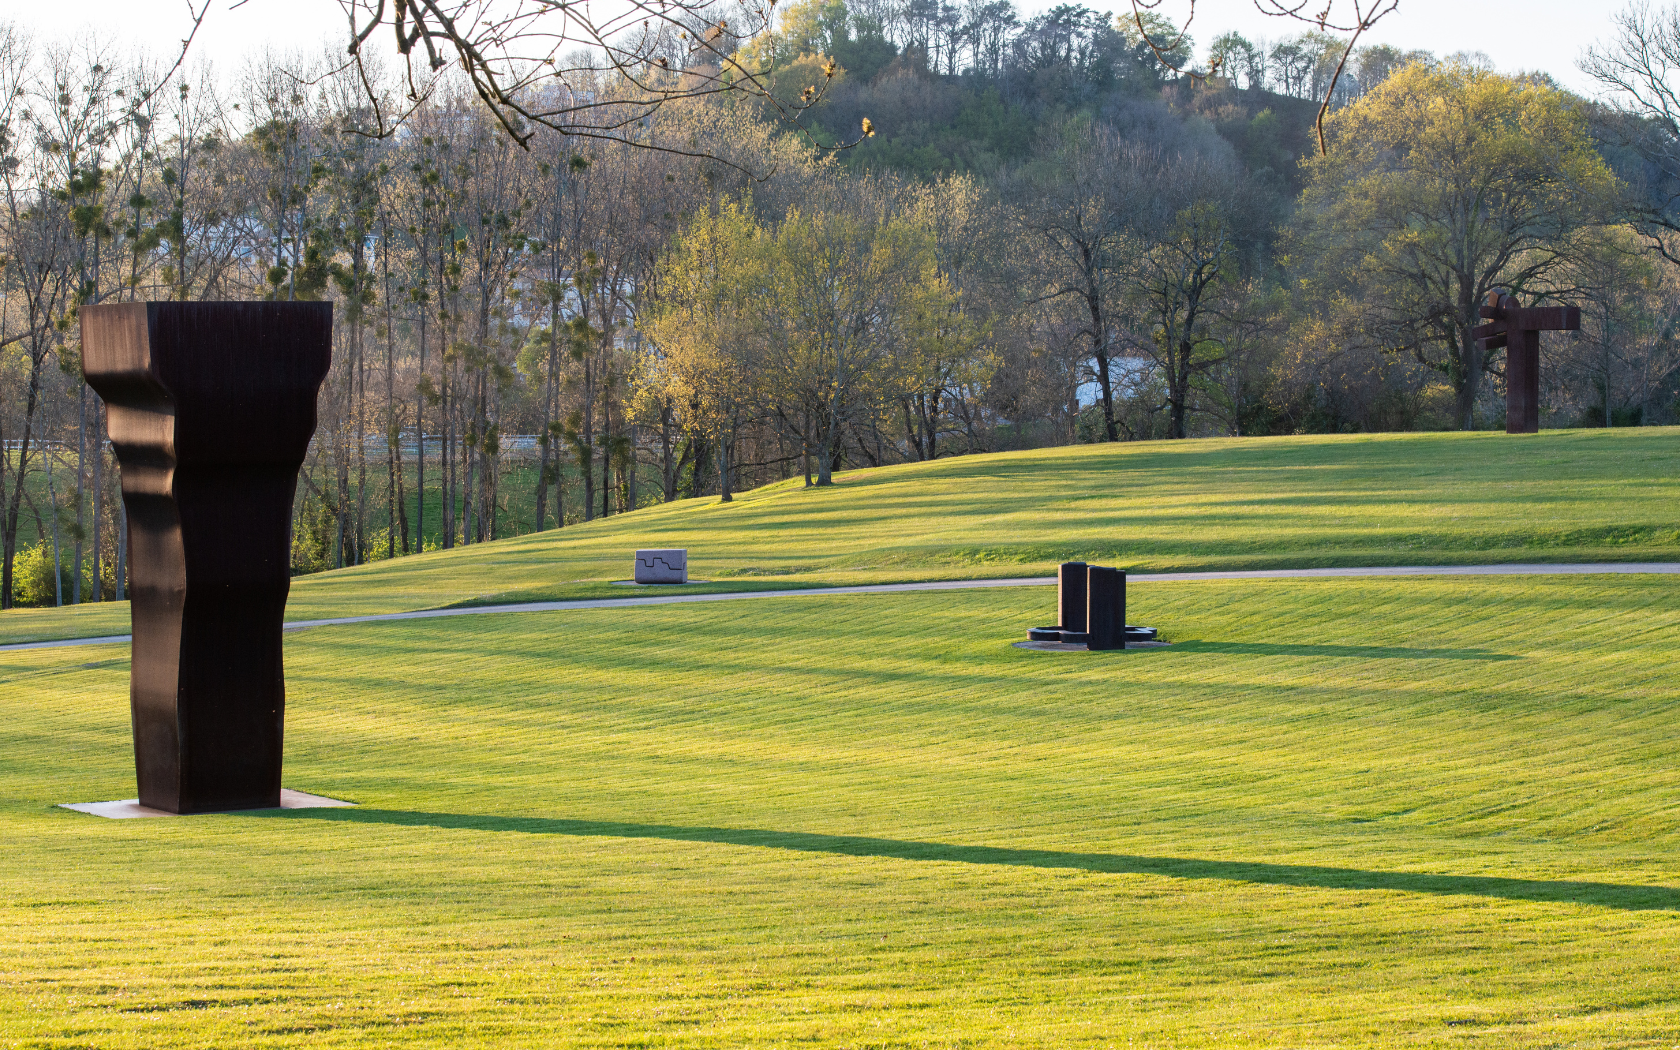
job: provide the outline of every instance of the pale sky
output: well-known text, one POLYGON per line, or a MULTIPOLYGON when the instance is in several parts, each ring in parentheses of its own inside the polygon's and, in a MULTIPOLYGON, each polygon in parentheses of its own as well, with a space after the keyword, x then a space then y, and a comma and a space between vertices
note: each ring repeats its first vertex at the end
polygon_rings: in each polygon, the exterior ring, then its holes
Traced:
MULTIPOLYGON (((1399 9, 1381 20, 1366 40, 1445 55, 1461 50, 1486 52, 1500 71, 1543 70, 1573 90, 1593 94, 1593 84, 1574 65, 1588 43, 1610 40, 1610 15, 1626 6, 1627 0, 1400 0, 1399 9)), ((210 59, 223 77, 233 73, 247 56, 264 48, 317 50, 329 39, 337 52, 347 36, 345 16, 337 0, 247 0, 235 9, 232 0, 211 0, 212 9, 194 45, 195 54, 210 59)), ((0 15, 22 25, 40 42, 68 39, 90 31, 118 48, 145 47, 157 55, 173 57, 190 22, 184 0, 4 0, 0 15)), ((1259 15, 1252 0, 1198 0, 1192 34, 1202 45, 1223 30, 1234 29, 1247 36, 1273 39, 1299 31, 1299 24, 1259 15)), ((1162 0, 1159 11, 1178 20, 1188 9, 1188 0, 1162 0)), ((1050 3, 1017 0, 1024 13, 1045 9, 1050 3)), ((1128 3, 1087 2, 1093 8, 1129 9, 1128 3)), ((1345 8, 1350 0, 1336 0, 1337 9, 1345 8)))

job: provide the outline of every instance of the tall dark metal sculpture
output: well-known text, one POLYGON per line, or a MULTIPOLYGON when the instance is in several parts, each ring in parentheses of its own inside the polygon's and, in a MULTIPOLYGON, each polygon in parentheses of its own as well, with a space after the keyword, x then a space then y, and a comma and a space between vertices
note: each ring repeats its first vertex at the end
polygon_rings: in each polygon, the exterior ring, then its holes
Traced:
POLYGON ((110 436, 119 462, 129 533, 132 610, 131 706, 140 805, 180 814, 279 806, 284 709, 281 625, 290 582, 290 521, 298 473, 316 422, 316 393, 330 366, 332 307, 327 303, 155 303, 90 306, 81 310, 85 378, 107 404, 110 436))
POLYGON ((1472 329, 1471 333, 1484 353, 1502 347, 1506 348, 1507 430, 1508 434, 1537 433, 1539 428, 1539 331, 1574 331, 1580 328, 1580 311, 1578 307, 1521 307, 1516 297, 1493 292, 1479 314, 1492 322, 1472 329))
POLYGON ((1126 625, 1126 573, 1122 570, 1079 562, 1060 564, 1058 578, 1058 609, 1061 623, 1052 626, 1029 628, 1027 646, 1050 644, 1070 648, 1082 646, 1092 651, 1125 649, 1128 643, 1154 643, 1159 636, 1154 628, 1126 625))
POLYGON ((1088 570, 1086 627, 1088 649, 1093 650, 1124 649, 1127 639, 1126 610, 1126 575, 1124 571, 1108 567, 1090 566, 1088 570))
POLYGON ((1079 634, 1086 631, 1087 591, 1087 562, 1069 562, 1060 564, 1058 574, 1058 601, 1061 631, 1069 633, 1079 634))

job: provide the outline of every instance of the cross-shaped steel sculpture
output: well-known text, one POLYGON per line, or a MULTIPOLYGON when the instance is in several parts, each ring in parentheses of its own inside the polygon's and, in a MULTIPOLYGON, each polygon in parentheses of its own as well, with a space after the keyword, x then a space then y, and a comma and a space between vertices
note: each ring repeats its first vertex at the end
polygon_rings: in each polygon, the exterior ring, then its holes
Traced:
POLYGON ((1490 323, 1473 328, 1470 333, 1484 353, 1504 347, 1506 352, 1507 434, 1536 433, 1539 428, 1539 375, 1538 356, 1540 331, 1574 331, 1580 328, 1580 311, 1578 307, 1521 307, 1515 297, 1494 291, 1489 293, 1485 304, 1480 307, 1480 317, 1491 319, 1490 323))

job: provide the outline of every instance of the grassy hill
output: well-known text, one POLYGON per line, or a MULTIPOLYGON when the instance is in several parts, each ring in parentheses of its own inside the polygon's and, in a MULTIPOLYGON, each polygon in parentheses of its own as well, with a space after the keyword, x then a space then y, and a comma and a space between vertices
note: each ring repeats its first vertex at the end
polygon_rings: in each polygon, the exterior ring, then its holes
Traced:
MULTIPOLYGON (((1680 664, 1680 589, 1666 576, 1207 581, 1135 587, 1130 619, 1162 628, 1171 648, 1117 653, 1036 654, 1009 645, 1051 612, 1046 589, 1000 589, 500 615, 334 627, 288 635, 287 785, 356 801, 355 808, 104 822, 53 805, 133 795, 125 646, 0 653, 0 1044, 45 1047, 1207 1047, 1656 1046, 1680 1029, 1680 808, 1674 667, 1680 664)), ((1312 438, 1105 446, 960 459, 846 475, 832 491, 774 485, 726 506, 698 500, 553 533, 298 580, 294 617, 500 599, 617 594, 634 546, 687 545, 710 586, 743 587, 1044 573, 1070 555, 1152 569, 1477 561, 1680 560, 1680 432, 1312 438)), ((11 631, 123 628, 116 608, 8 613, 11 631)))
MULTIPOLYGON (((104 822, 51 805, 133 794, 123 647, 0 653, 0 1044, 36 1047, 1343 1047, 1667 1045, 1680 1027, 1680 819, 1675 666, 1680 665, 1680 596, 1669 577, 1278 580, 1146 585, 1132 595, 1136 619, 1165 628, 1173 648, 1110 654, 1033 654, 1008 645, 1048 612, 1043 590, 966 591, 494 616, 320 629, 288 637, 287 784, 360 802, 357 809, 104 822)), ((1047 486, 1035 463, 1105 464, 1169 501, 1161 517, 1242 536, 1229 516, 1296 523, 1267 556, 1261 529, 1237 556, 1312 557, 1307 521, 1326 522, 1329 556, 1383 552, 1380 506, 1410 506, 1393 468, 1346 455, 1403 444, 1311 442, 1270 460, 1279 475, 1331 479, 1268 491, 1254 475, 1233 491, 1194 471, 1197 455, 1241 459, 1242 446, 1124 450, 941 464, 946 487, 921 496, 906 470, 862 477, 814 499, 865 518, 941 521, 914 571, 975 571, 951 551, 1119 542, 1085 530, 1127 504, 1101 487, 1047 486), (1320 503, 1361 470, 1346 524, 1320 503), (989 485, 1002 491, 965 523, 957 492, 989 485), (1039 486, 1065 501, 1042 517, 1014 503, 1039 486), (1022 536, 995 522, 1049 522, 1022 536)), ((1511 528, 1487 551, 1444 511, 1473 509, 1488 528, 1519 503, 1492 485, 1420 507, 1394 534, 1463 538, 1465 554, 1528 552, 1511 528)), ((1553 488, 1527 490, 1535 519, 1567 532, 1618 520, 1553 488)), ((752 548, 724 566, 772 567, 774 526, 729 532, 752 548)), ((856 573, 873 564, 851 538, 811 563, 856 573)), ((765 494, 736 508, 771 522, 798 492, 765 494)), ((608 573, 621 561, 583 545, 565 571, 608 573)), ((717 520, 713 508, 693 506, 651 520, 717 520)), ((1145 532, 1169 566, 1171 528, 1145 532)))
MULTIPOLYGON (((1525 438, 1495 433, 1326 436, 1109 444, 955 458, 841 474, 833 488, 805 490, 797 480, 764 487, 723 505, 714 498, 682 501, 561 530, 300 578, 294 582, 288 617, 306 619, 493 602, 620 596, 636 547, 687 547, 693 575, 722 590, 1048 574, 1062 560, 1081 559, 1121 565, 1136 571, 1446 563, 1680 560, 1680 428, 1551 431, 1525 438)), ((0 642, 125 632, 125 605, 63 610, 14 610, 0 615, 0 642)))

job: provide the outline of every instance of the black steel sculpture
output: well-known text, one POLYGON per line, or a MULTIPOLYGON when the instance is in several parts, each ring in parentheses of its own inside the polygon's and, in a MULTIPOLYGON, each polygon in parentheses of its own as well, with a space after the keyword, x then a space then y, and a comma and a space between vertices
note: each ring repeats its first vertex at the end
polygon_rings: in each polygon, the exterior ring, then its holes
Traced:
POLYGON ((298 473, 316 422, 316 394, 330 366, 332 309, 329 303, 153 302, 83 307, 83 366, 87 381, 107 404, 109 431, 121 468, 122 495, 128 519, 132 607, 131 707, 140 805, 178 814, 279 806, 284 710, 281 624, 290 582, 290 522, 298 473))
POLYGON ((1516 297, 1492 292, 1479 312, 1482 317, 1491 319, 1490 323, 1473 328, 1471 333, 1484 353, 1504 347, 1506 351, 1507 432, 1511 434, 1539 432, 1539 331, 1574 331, 1580 328, 1580 309, 1576 307, 1521 307, 1516 297))
POLYGON ((1086 630, 1088 567, 1084 562, 1061 563, 1058 573, 1058 599, 1060 622, 1061 641, 1080 644, 1086 640, 1083 636, 1086 630))
POLYGON ((1124 649, 1126 641, 1126 573, 1113 568, 1090 566, 1088 570, 1086 626, 1088 648, 1092 650, 1124 649))
POLYGON ((1061 623, 1055 626, 1031 628, 1028 632, 1029 642, 1051 643, 1094 650, 1125 649, 1126 643, 1156 642, 1159 633, 1153 628, 1126 625, 1126 572, 1112 568, 1071 562, 1060 565, 1058 576, 1058 604, 1061 623))

